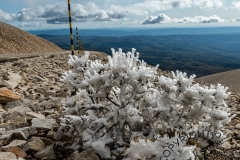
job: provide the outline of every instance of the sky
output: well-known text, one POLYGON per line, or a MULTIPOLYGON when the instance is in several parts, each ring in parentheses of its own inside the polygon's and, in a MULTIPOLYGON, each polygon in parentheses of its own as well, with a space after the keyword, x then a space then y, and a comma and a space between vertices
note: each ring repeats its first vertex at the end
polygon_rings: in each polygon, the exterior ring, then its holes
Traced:
MULTIPOLYGON (((110 28, 133 27, 137 28, 156 27, 201 27, 224 26, 240 26, 240 0, 91 0, 93 1, 85 0, 71 0, 71 5, 72 21, 73 27, 78 27, 86 29, 89 28, 110 28)), ((33 29, 60 28, 65 28, 69 27, 68 18, 68 0, 0 0, 0 21, 6 22, 19 28, 28 30, 33 29)))

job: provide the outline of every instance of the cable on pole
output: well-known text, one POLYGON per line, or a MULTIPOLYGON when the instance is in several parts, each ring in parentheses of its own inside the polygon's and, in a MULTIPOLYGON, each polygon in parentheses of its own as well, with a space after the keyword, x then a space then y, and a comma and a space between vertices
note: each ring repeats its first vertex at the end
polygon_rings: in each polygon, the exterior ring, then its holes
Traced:
POLYGON ((68 10, 69 20, 70 34, 71 47, 72 55, 74 55, 74 47, 73 40, 72 27, 71 14, 70 1, 71 0, 68 0, 68 10))

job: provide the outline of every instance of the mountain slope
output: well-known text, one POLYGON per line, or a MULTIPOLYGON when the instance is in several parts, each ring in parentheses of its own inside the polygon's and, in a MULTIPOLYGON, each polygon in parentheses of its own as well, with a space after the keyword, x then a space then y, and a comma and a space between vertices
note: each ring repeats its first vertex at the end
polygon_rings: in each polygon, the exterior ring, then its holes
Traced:
POLYGON ((3 22, 0 22, 0 54, 21 54, 28 53, 35 54, 42 53, 59 52, 63 51, 61 48, 54 44, 46 40, 36 36, 17 28, 3 22))
POLYGON ((226 86, 230 89, 228 90, 237 94, 240 94, 240 69, 236 69, 238 70, 235 70, 224 72, 219 73, 210 75, 208 76, 201 77, 196 79, 196 81, 204 83, 213 84, 217 85, 216 84, 218 83, 223 84, 221 85, 226 86))

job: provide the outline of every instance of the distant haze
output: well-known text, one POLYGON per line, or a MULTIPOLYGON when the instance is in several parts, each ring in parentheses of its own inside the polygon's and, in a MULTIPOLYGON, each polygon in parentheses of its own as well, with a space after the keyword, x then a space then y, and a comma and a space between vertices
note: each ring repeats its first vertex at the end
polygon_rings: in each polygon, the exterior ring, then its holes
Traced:
MULTIPOLYGON (((115 36, 119 37, 120 36, 141 35, 155 36, 162 35, 191 35, 220 34, 229 34, 240 33, 240 27, 214 27, 212 28, 123 28, 103 29, 84 29, 78 28, 79 32, 78 34, 81 36, 115 36)), ((50 35, 69 35, 69 29, 53 29, 49 30, 29 30, 27 31, 35 35, 39 35, 43 34, 50 35)), ((75 35, 75 28, 73 28, 73 32, 75 35)))
MULTIPOLYGON (((220 27, 218 28, 168 28, 134 29, 130 28, 120 29, 111 29, 79 30, 79 34, 82 41, 83 47, 86 50, 92 50, 104 52, 111 55, 111 48, 117 49, 122 48, 124 52, 132 51, 130 50, 135 47, 140 54, 140 59, 142 59, 151 65, 159 64, 161 69, 174 71, 179 70, 186 72, 189 74, 196 74, 198 77, 235 69, 240 69, 240 27, 220 27)), ((63 49, 70 50, 70 44, 69 29, 60 29, 56 30, 47 30, 29 31, 56 44, 63 49)), ((75 49, 77 49, 75 31, 74 32, 74 37, 75 49)))

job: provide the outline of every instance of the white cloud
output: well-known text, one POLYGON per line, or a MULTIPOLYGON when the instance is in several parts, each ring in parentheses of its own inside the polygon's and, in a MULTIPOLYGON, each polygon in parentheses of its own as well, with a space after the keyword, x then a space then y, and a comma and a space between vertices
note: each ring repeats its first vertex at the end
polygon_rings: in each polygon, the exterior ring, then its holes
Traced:
POLYGON ((29 23, 21 22, 19 25, 19 27, 40 27, 43 25, 38 22, 30 23, 29 23))
POLYGON ((173 18, 173 19, 162 13, 157 16, 151 16, 143 20, 142 24, 148 24, 165 23, 219 23, 227 21, 223 19, 216 15, 211 16, 207 17, 203 16, 187 17, 181 18, 173 18))
POLYGON ((149 24, 164 23, 171 23, 171 18, 166 15, 162 13, 157 16, 150 16, 143 21, 142 24, 149 24))
POLYGON ((216 15, 214 15, 212 16, 207 17, 203 16, 187 17, 182 18, 180 19, 176 19, 176 18, 172 20, 172 22, 181 23, 219 23, 227 21, 223 19, 216 15))
POLYGON ((236 1, 232 2, 232 3, 234 7, 235 8, 240 10, 240 1, 236 1))
POLYGON ((15 14, 10 14, 5 12, 0 9, 0 21, 12 21, 15 16, 15 14))
POLYGON ((223 6, 223 2, 220 0, 195 0, 194 2, 193 0, 193 5, 201 9, 210 9, 214 7, 215 7, 219 8, 223 6))

